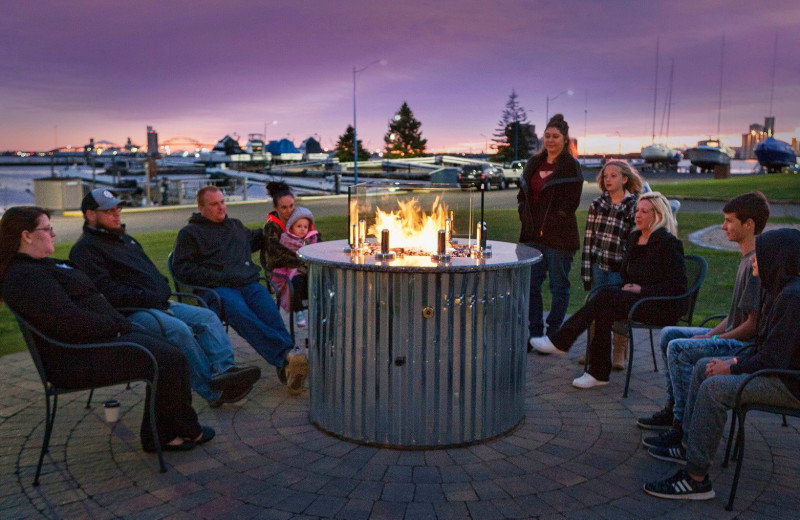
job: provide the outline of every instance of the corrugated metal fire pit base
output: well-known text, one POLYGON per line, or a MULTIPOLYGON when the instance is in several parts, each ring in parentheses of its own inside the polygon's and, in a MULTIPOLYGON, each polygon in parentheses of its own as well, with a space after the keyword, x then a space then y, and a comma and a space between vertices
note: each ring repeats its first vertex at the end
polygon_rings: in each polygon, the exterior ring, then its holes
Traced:
POLYGON ((492 241, 493 255, 484 259, 454 258, 448 265, 405 265, 396 261, 383 264, 370 257, 352 258, 343 252, 345 241, 319 243, 300 249, 301 257, 309 263, 310 373, 311 421, 323 430, 343 439, 372 445, 411 448, 451 447, 484 441, 511 431, 524 418, 525 376, 530 265, 542 258, 538 251, 525 246, 492 241))

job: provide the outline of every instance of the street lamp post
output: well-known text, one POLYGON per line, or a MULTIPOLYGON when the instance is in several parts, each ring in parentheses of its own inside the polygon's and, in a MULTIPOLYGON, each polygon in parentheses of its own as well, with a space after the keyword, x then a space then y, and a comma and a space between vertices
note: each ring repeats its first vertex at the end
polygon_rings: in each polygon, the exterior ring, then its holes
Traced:
POLYGON ((356 77, 357 73, 361 72, 373 65, 377 63, 381 63, 381 65, 385 65, 385 60, 376 60, 361 68, 357 69, 354 65, 353 70, 353 135, 354 157, 354 184, 358 184, 358 158, 357 135, 356 101, 356 77))
POLYGON ((546 117, 545 126, 549 121, 549 101, 553 101, 564 94, 571 96, 573 95, 573 90, 569 89, 570 90, 565 90, 559 93, 554 96, 546 96, 546 117))

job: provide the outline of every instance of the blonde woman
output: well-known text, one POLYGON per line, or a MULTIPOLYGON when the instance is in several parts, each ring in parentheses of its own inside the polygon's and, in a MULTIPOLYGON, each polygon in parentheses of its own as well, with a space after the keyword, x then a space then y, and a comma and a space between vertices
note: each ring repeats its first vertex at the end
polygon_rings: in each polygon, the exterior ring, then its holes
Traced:
MULTIPOLYGON (((564 324, 552 340, 534 342, 534 349, 544 354, 565 354, 581 334, 594 324, 594 333, 587 349, 589 364, 587 372, 572 382, 573 386, 584 389, 608 384, 611 368, 611 338, 613 321, 626 319, 629 311, 639 299, 654 296, 673 296, 685 293, 687 286, 687 281, 682 242, 677 237, 677 228, 667 200, 658 191, 641 195, 637 205, 635 220, 636 228, 630 235, 627 249, 620 270, 623 287, 603 287, 564 324)), ((641 305, 634 316, 637 321, 654 325, 673 325, 685 311, 686 301, 668 301, 641 305)))

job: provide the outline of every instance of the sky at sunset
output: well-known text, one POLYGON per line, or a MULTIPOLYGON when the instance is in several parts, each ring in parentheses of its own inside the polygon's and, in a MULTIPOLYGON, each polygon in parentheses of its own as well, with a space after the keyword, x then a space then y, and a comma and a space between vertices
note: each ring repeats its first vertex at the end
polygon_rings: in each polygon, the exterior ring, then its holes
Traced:
POLYGON ((123 144, 129 135, 135 143, 145 144, 146 125, 154 126, 162 140, 186 136, 211 145, 226 134, 239 135, 243 146, 248 133, 267 131, 267 139, 288 137, 297 144, 312 135, 331 148, 353 119, 353 69, 373 64, 357 75, 358 136, 370 150, 382 147, 389 120, 405 100, 421 123, 429 151, 480 152, 489 144, 512 88, 540 135, 545 119, 546 99, 572 89, 550 102, 550 113, 563 112, 582 153, 637 151, 651 140, 656 43, 660 39, 658 134, 671 61, 675 66, 669 144, 683 148, 717 133, 721 41, 725 35, 721 133, 726 144, 737 147, 751 123, 762 123, 769 112, 774 40, 779 35, 773 104, 778 138, 800 137, 800 8, 797 0, 549 1, 500 0, 306 1, 185 0, 120 2, 38 0, 31 2, 6 2, 0 17, 0 150, 48 150, 58 146, 83 146, 91 137, 123 144))

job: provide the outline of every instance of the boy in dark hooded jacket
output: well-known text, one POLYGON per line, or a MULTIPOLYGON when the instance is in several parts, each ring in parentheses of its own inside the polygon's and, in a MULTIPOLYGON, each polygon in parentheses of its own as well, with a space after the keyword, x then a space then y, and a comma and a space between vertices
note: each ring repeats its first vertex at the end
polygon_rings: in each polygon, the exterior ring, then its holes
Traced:
MULTIPOLYGON (((685 464, 685 468, 670 478, 645 484, 644 489, 646 493, 663 498, 701 500, 710 499, 715 496, 707 473, 721 438, 727 418, 727 411, 733 408, 738 387, 747 376, 762 369, 785 369, 800 370, 800 335, 797 331, 797 324, 800 320, 800 231, 792 229, 780 229, 761 234, 756 239, 756 254, 752 260, 754 275, 760 277, 763 302, 768 302, 762 309, 755 346, 744 355, 728 358, 704 358, 696 363, 684 417, 684 433, 682 445, 665 448, 650 448, 649 453, 656 458, 685 464)), ((742 402, 800 408, 800 380, 787 376, 771 376, 752 379, 741 394, 742 402)))

